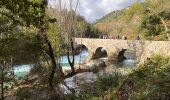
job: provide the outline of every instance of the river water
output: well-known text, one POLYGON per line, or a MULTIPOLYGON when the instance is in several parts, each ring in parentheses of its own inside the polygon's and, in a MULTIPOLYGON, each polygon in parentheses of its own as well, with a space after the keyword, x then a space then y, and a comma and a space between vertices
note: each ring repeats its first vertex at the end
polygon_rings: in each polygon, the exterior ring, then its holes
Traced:
MULTIPOLYGON (((17 77, 17 78, 21 78, 28 74, 33 66, 32 64, 27 64, 23 65, 18 65, 14 66, 14 72, 17 77)), ((87 50, 82 51, 79 55, 75 55, 75 64, 80 64, 86 61, 87 57, 89 54, 87 50)), ((67 56, 63 56, 59 59, 61 60, 61 64, 64 70, 65 69, 69 69, 70 68, 68 62, 67 56)), ((70 58, 72 59, 71 56, 70 58)))
MULTIPOLYGON (((75 55, 75 64, 81 64, 85 62, 89 54, 87 50, 83 50, 79 55, 75 55)), ((65 69, 69 69, 70 67, 68 61, 67 56, 62 56, 60 59, 62 68, 65 69)), ((69 58, 72 60, 72 57, 69 58)))
MULTIPOLYGON (((124 56, 127 58, 128 59, 126 59, 122 62, 118 63, 114 63, 113 66, 121 68, 124 67, 134 67, 136 64, 136 59, 134 54, 130 52, 125 52, 124 56)), ((23 77, 29 73, 29 72, 33 66, 34 65, 25 64, 27 65, 20 65, 14 66, 14 72, 17 77, 23 77)), ((80 64, 86 61, 87 58, 89 54, 87 50, 83 50, 79 55, 75 55, 75 64, 80 64)), ((68 69, 70 68, 68 62, 67 56, 62 56, 60 60, 61 60, 61 64, 63 69, 68 69)), ((103 58, 101 59, 107 60, 107 58, 103 58)))
POLYGON ((124 62, 120 62, 114 65, 117 67, 122 67, 120 68, 127 67, 135 67, 137 63, 137 58, 135 52, 130 50, 126 50, 128 51, 125 51, 124 56, 126 59, 122 61, 124 62))

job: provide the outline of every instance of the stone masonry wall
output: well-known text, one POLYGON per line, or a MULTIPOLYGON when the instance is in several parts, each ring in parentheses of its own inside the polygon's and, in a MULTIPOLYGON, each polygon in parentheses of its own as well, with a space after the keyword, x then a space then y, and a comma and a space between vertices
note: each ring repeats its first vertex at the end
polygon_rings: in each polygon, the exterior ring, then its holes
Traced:
POLYGON ((151 55, 155 54, 168 55, 170 56, 170 41, 147 41, 129 40, 119 40, 107 39, 83 38, 75 38, 75 44, 81 44, 85 45, 88 49, 89 51, 89 55, 88 59, 90 60, 92 56, 95 52, 97 48, 102 47, 107 51, 108 56, 109 60, 116 60, 117 58, 117 56, 122 49, 124 49, 135 50, 139 61, 142 62, 144 62, 144 60, 151 57, 151 55))

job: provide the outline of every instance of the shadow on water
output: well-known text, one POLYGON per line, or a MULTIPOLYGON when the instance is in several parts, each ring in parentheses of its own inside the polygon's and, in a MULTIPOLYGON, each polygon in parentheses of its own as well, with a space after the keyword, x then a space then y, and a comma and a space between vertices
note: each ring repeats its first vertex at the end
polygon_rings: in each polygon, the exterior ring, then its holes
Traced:
POLYGON ((129 67, 135 67, 137 63, 137 58, 135 52, 130 50, 126 50, 123 56, 124 56, 125 59, 122 61, 118 62, 115 64, 113 65, 116 67, 120 67, 121 68, 126 67, 124 68, 129 67))

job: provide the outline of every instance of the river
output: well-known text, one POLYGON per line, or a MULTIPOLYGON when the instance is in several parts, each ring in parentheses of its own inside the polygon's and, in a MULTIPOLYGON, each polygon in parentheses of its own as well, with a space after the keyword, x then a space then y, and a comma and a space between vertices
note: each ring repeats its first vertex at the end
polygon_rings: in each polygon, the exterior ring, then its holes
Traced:
MULTIPOLYGON (((136 59, 133 53, 129 52, 125 52, 124 56, 127 58, 128 59, 126 59, 122 62, 118 63, 114 63, 113 66, 121 68, 124 67, 134 67, 136 64, 136 59)), ((25 65, 20 65, 14 66, 14 72, 17 77, 23 77, 28 74, 31 69, 33 66, 34 65, 27 64, 25 65)), ((81 64, 85 62, 89 54, 87 50, 83 50, 79 55, 75 55, 75 64, 81 64)), ((63 69, 68 69, 70 68, 68 62, 67 56, 63 56, 59 59, 61 60, 61 64, 63 69)), ((107 58, 103 58, 101 59, 107 60, 107 58)))

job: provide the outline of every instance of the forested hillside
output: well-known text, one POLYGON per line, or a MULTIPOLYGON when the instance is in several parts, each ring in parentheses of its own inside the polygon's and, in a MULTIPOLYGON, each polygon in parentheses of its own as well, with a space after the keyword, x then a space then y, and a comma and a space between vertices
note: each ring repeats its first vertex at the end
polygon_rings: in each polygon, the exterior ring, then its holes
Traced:
POLYGON ((108 34, 110 38, 114 35, 115 36, 119 35, 120 36, 126 35, 129 39, 136 39, 138 35, 139 36, 144 39, 157 40, 167 40, 169 35, 170 21, 170 1, 168 0, 147 0, 144 2, 136 2, 132 5, 128 7, 118 11, 114 11, 100 19, 95 23, 95 26, 101 31, 108 34))

